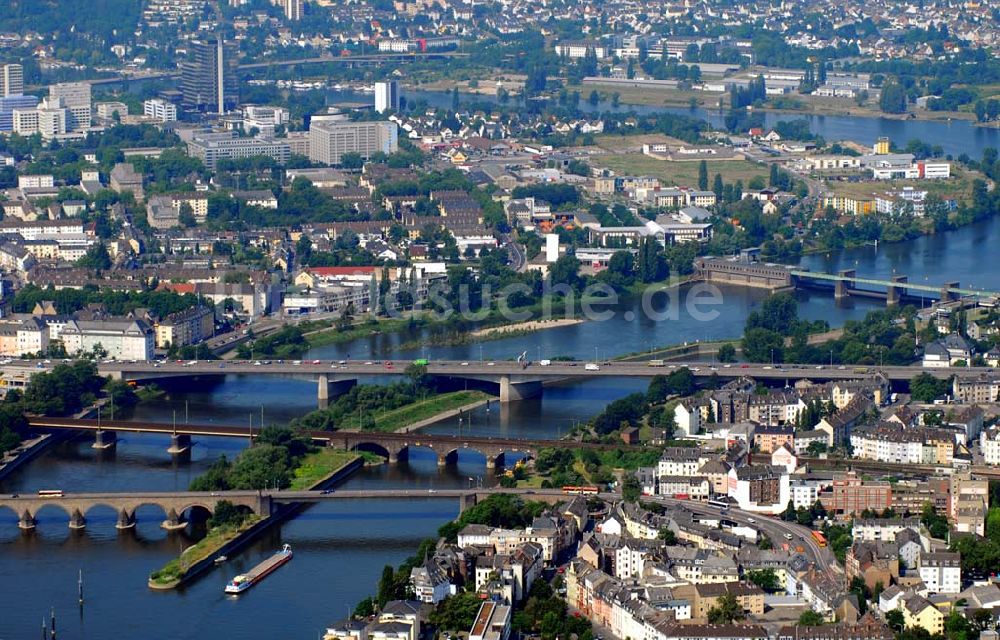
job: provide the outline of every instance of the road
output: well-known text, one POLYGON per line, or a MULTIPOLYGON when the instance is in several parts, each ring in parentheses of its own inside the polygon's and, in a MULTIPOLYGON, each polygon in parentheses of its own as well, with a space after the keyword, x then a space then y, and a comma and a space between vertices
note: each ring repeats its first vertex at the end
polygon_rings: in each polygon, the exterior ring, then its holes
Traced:
MULTIPOLYGON (((547 366, 531 363, 525 367, 513 360, 479 361, 462 361, 432 360, 426 364, 427 374, 440 377, 473 378, 495 382, 507 375, 513 381, 538 381, 577 378, 624 377, 651 378, 679 368, 689 368, 696 378, 709 378, 715 376, 726 379, 748 376, 756 379, 789 382, 803 378, 819 381, 856 379, 879 372, 894 381, 908 381, 921 372, 945 380, 951 376, 975 378, 985 373, 993 373, 993 369, 971 368, 924 368, 918 365, 905 366, 859 367, 820 365, 773 365, 761 363, 751 363, 716 365, 698 361, 666 363, 662 366, 651 366, 646 362, 607 361, 596 363, 586 363, 571 361, 553 361, 547 366)), ((103 361, 97 364, 100 374, 137 380, 185 376, 242 374, 316 377, 325 374, 337 379, 366 375, 405 375, 409 361, 310 360, 296 361, 275 361, 258 359, 223 362, 215 361, 103 361)), ((11 361, 0 368, 4 372, 21 374, 49 370, 57 365, 59 361, 22 359, 11 361)))
MULTIPOLYGON (((820 547, 812 537, 811 530, 803 526, 764 515, 729 507, 725 516, 726 518, 751 527, 766 535, 777 549, 786 542, 793 547, 803 546, 805 556, 821 570, 841 573, 842 569, 831 551, 828 547, 820 547), (784 537, 786 533, 792 536, 791 541, 784 537)), ((656 496, 650 496, 645 499, 669 505, 684 507, 698 514, 720 516, 719 508, 706 503, 656 496)))

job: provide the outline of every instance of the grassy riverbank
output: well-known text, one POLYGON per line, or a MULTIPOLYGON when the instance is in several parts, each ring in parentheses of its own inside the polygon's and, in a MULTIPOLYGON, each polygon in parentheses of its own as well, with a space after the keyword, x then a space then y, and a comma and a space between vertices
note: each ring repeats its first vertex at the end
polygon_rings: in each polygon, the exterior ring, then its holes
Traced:
MULTIPOLYGON (((170 561, 160 569, 150 574, 148 584, 150 588, 164 590, 176 588, 183 582, 189 571, 199 563, 217 554, 227 545, 264 520, 261 516, 250 514, 239 525, 227 524, 211 527, 204 538, 183 551, 179 557, 170 561)), ((304 455, 294 470, 289 490, 308 490, 316 488, 333 475, 362 457, 357 453, 325 447, 304 455)))
POLYGON ((324 447, 305 456, 295 471, 289 490, 307 490, 317 486, 322 481, 359 457, 357 453, 328 447, 324 447))
POLYGON ((149 586, 158 589, 172 589, 179 585, 187 573, 193 566, 211 556, 224 546, 262 520, 261 516, 249 515, 239 526, 227 525, 218 526, 209 530, 203 539, 184 550, 179 557, 170 561, 160 569, 152 573, 149 578, 149 586))
MULTIPOLYGON (((490 398, 489 394, 476 390, 468 390, 442 393, 375 415, 374 430, 368 422, 368 430, 391 432, 403 429, 415 423, 421 422, 478 402, 484 402, 490 398)), ((341 424, 341 429, 352 430, 361 428, 361 420, 352 416, 341 424)))
POLYGON ((382 334, 399 332, 415 326, 421 326, 425 322, 420 318, 416 316, 413 320, 397 318, 380 319, 376 322, 366 322, 356 325, 352 325, 349 329, 342 330, 328 323, 317 323, 313 326, 307 324, 303 326, 305 330, 304 336, 310 348, 343 343, 382 334))

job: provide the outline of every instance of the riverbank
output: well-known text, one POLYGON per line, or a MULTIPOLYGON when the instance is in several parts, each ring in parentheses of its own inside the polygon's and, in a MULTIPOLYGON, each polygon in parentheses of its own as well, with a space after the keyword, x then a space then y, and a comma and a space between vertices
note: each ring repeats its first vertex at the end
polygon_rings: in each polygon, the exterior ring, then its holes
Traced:
POLYGON ((476 390, 457 391, 441 393, 419 400, 370 416, 352 416, 341 423, 338 428, 348 430, 364 430, 382 432, 408 432, 454 415, 460 410, 469 407, 474 408, 487 403, 493 398, 484 392, 476 390), (373 418, 373 424, 368 418, 373 418), (413 427, 417 423, 420 427, 413 427))
MULTIPOLYGON (((410 433, 446 419, 467 414, 472 411, 482 406, 487 405, 493 400, 487 396, 454 408, 445 410, 426 418, 417 420, 407 426, 397 429, 396 432, 401 433, 410 433)), ((481 393, 479 392, 467 392, 470 393, 481 393)))
POLYGON ((518 332, 523 332, 527 333, 546 329, 557 328, 576 325, 587 321, 581 318, 563 318, 561 319, 539 320, 534 320, 511 324, 496 328, 485 328, 472 331, 468 334, 473 338, 492 339, 509 337, 518 332))
MULTIPOLYGON (((269 528, 289 518, 303 508, 303 503, 291 503, 280 507, 268 517, 250 516, 238 527, 227 525, 211 529, 202 540, 184 550, 180 556, 170 561, 162 568, 150 574, 147 585, 152 590, 171 590, 179 588, 215 566, 215 558, 236 553, 269 528)), ((364 465, 364 458, 354 453, 325 448, 307 455, 296 469, 291 490, 318 490, 340 483, 364 465), (333 466, 341 459, 341 455, 351 458, 337 466, 333 466)))
POLYGON ((0 481, 41 454, 57 442, 64 440, 74 434, 68 431, 57 435, 45 434, 23 441, 19 446, 5 453, 0 459, 0 481))

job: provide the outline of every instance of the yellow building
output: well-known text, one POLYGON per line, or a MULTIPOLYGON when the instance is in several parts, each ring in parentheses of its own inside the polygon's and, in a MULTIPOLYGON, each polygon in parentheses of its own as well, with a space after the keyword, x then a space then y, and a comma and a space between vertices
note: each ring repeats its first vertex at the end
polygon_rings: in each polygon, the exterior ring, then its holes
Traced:
POLYGON ((890 153, 890 141, 888 137, 879 137, 873 146, 873 153, 876 155, 886 155, 890 153))
POLYGON ((869 214, 875 211, 875 200, 871 197, 858 197, 832 194, 823 196, 823 208, 832 208, 839 212, 852 215, 860 215, 869 214))
POLYGON ((904 622, 906 627, 919 627, 933 635, 942 633, 944 625, 944 613, 935 607, 930 601, 920 596, 914 595, 903 603, 902 609, 904 616, 904 622))

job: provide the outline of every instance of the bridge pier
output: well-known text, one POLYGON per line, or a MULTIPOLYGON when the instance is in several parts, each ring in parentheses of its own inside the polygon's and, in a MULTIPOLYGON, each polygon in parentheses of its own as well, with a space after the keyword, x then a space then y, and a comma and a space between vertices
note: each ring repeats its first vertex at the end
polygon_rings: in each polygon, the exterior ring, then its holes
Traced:
POLYGON ((171 434, 171 444, 167 451, 172 455, 180 455, 190 451, 191 445, 191 436, 186 434, 171 434))
POLYGON ((168 531, 172 531, 184 529, 186 527, 186 523, 181 520, 175 509, 171 508, 167 515, 167 519, 162 522, 160 527, 168 531))
POLYGON ((905 285, 908 281, 908 277, 904 275, 895 275, 891 277, 892 286, 891 284, 887 289, 887 295, 886 302, 887 306, 893 306, 898 305, 905 289, 905 286, 896 286, 899 285, 905 285))
POLYGON ((503 468, 505 464, 505 457, 503 452, 494 455, 489 453, 486 454, 486 466, 487 470, 494 470, 498 468, 503 468))
POLYGON ((460 513, 461 513, 470 508, 476 506, 478 499, 478 495, 475 493, 468 493, 461 496, 460 501, 460 513))
MULTIPOLYGON (((835 299, 843 299, 849 297, 850 291, 853 287, 849 281, 844 279, 835 281, 835 299)), ((838 275, 842 278, 850 278, 852 279, 856 277, 856 270, 852 269, 848 269, 846 270, 839 270, 838 275)))
POLYGON ((98 429, 95 433, 95 442, 92 444, 92 448, 102 450, 107 450, 116 447, 117 439, 117 434, 113 431, 102 429, 98 429))
POLYGON ((120 510, 115 527, 119 530, 127 530, 135 527, 135 518, 134 511, 132 514, 124 508, 120 510))
POLYGON ((72 530, 83 530, 86 526, 86 521, 79 509, 74 509, 69 521, 69 528, 72 530))
POLYGON ((317 395, 319 408, 324 409, 328 407, 331 399, 350 391, 357 383, 357 379, 344 379, 331 381, 329 374, 320 374, 317 381, 318 387, 317 395))
POLYGON ((514 382, 508 374, 500 377, 500 402, 503 403, 518 401, 541 395, 543 388, 541 381, 536 381, 514 382))
POLYGON ((30 531, 35 529, 36 525, 36 520, 29 511, 25 510, 19 519, 18 526, 22 531, 30 531))
POLYGON ((943 283, 939 297, 941 302, 949 302, 957 300, 960 296, 952 292, 951 289, 957 289, 960 285, 960 281, 951 281, 943 283))

